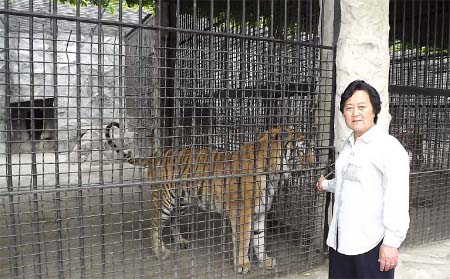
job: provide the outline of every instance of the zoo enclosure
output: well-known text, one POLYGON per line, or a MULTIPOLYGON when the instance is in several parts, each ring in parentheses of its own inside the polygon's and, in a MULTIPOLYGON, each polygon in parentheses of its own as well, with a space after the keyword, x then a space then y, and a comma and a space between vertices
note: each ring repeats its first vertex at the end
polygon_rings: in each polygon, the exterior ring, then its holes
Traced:
MULTIPOLYGON (((70 7, 44 1, 2 1, 1 51, 4 59, 1 69, 1 109, 0 118, 1 188, 0 223, 3 228, 0 237, 0 275, 11 278, 24 277, 113 277, 174 276, 183 277, 234 276, 228 221, 222 216, 192 208, 180 226, 191 242, 190 250, 180 251, 173 242, 173 257, 167 260, 157 260, 151 256, 149 231, 152 211, 148 182, 143 177, 145 170, 115 159, 115 154, 104 145, 104 125, 117 119, 123 128, 118 135, 121 147, 143 157, 150 156, 155 148, 202 145, 234 151, 243 143, 254 140, 259 132, 272 125, 283 124, 297 126, 317 148, 317 163, 282 184, 268 222, 268 253, 282 258, 277 270, 269 271, 255 268, 249 276, 272 276, 305 270, 322 261, 323 199, 315 196, 311 186, 317 174, 327 168, 331 134, 332 66, 332 50, 320 46, 319 1, 245 1, 248 13, 236 13, 233 9, 242 10, 232 1, 224 1, 222 13, 219 1, 208 2, 208 12, 198 6, 203 1, 180 1, 157 6, 160 12, 177 11, 184 17, 145 18, 142 11, 117 10, 113 15, 97 7, 70 7), (241 27, 248 16, 260 20, 261 28, 241 27)), ((409 150, 412 163, 411 188, 411 228, 405 244, 410 246, 448 238, 450 233, 449 220, 448 136, 449 132, 448 49, 449 3, 442 1, 393 1, 391 16, 391 131, 409 150)))
MULTIPOLYGON (((154 181, 144 178, 145 168, 125 163, 106 143, 104 126, 117 120, 121 127, 113 136, 120 148, 142 158, 153 158, 164 148, 177 152, 183 147, 203 147, 228 153, 238 153, 243 144, 255 142, 258 134, 272 127, 292 127, 304 133, 307 143, 315 149, 315 163, 295 172, 289 178, 270 182, 278 185, 273 206, 267 217, 266 242, 268 254, 278 259, 277 269, 267 270, 253 266, 249 277, 280 275, 309 269, 323 261, 324 198, 316 194, 313 186, 319 172, 328 171, 328 159, 332 152, 333 48, 321 45, 319 1, 160 1, 155 7, 155 17, 144 17, 144 9, 126 11, 119 6, 113 15, 99 6, 65 6, 53 1, 16 1, 2 1, 1 49, 5 61, 2 67, 3 119, 0 123, 1 143, 1 200, 0 225, 5 228, 0 234, 0 275, 10 278, 27 277, 61 278, 98 277, 235 277, 229 220, 223 215, 193 207, 184 212, 175 209, 173 225, 190 241, 189 249, 181 251, 170 229, 161 227, 173 256, 166 259, 152 257, 150 231, 153 211, 158 210, 151 202, 151 193, 169 182, 184 188, 190 181, 154 181)), ((209 177, 194 177, 208 182, 209 177)))
POLYGON ((390 35, 391 65, 389 78, 390 110, 392 117, 390 132, 400 140, 410 155, 411 168, 410 185, 410 214, 411 220, 410 229, 404 245, 412 246, 450 238, 450 118, 450 61, 449 57, 450 41, 450 5, 448 1, 435 0, 419 1, 393 0, 390 3, 390 35))

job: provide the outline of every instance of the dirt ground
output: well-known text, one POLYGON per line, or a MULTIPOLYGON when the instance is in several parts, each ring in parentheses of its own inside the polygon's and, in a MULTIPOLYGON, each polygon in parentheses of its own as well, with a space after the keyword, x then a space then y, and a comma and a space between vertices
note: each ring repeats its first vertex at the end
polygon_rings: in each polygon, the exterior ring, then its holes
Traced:
MULTIPOLYGON (((189 217, 182 220, 181 231, 189 241, 189 249, 181 251, 169 238, 166 242, 174 255, 164 260, 153 257, 150 242, 150 222, 152 218, 151 195, 146 186, 142 186, 142 170, 127 164, 104 164, 102 168, 97 164, 69 164, 64 156, 56 159, 52 154, 36 154, 34 171, 31 156, 13 156, 10 182, 8 182, 5 158, 0 158, 0 229, 0 244, 0 278, 29 277, 40 274, 45 278, 102 278, 187 278, 280 278, 301 270, 307 270, 321 262, 322 233, 321 228, 310 221, 315 219, 308 217, 300 219, 303 231, 288 230, 279 224, 271 226, 270 234, 266 236, 268 253, 277 259, 276 270, 266 270, 255 266, 249 275, 237 276, 234 271, 230 228, 228 220, 219 214, 212 214, 193 210, 189 217), (8 184, 15 191, 13 195, 8 194, 8 184), (105 189, 102 184, 110 185, 105 189)), ((312 216, 319 213, 296 211, 297 216, 312 216)), ((170 231, 162 234, 168 235, 170 231)))
MULTIPOLYGON (((88 278, 97 278, 106 274, 105 278, 132 278, 142 276, 166 278, 178 277, 205 278, 217 277, 224 278, 237 277, 232 268, 232 257, 229 232, 224 232, 223 218, 217 217, 204 220, 199 216, 190 224, 204 224, 192 230, 197 233, 188 236, 192 240, 191 249, 174 254, 173 258, 162 261, 155 260, 151 255, 149 245, 150 195, 139 186, 98 189, 94 186, 82 192, 54 190, 57 184, 62 190, 84 185, 97 185, 120 181, 142 182, 142 170, 126 165, 121 166, 105 164, 102 171, 94 164, 77 165, 67 163, 62 155, 56 162, 54 155, 37 156, 36 174, 32 180, 31 158, 27 156, 13 156, 12 183, 16 193, 33 189, 42 190, 37 194, 7 195, 6 162, 4 158, 0 158, 0 194, 0 226, 9 229, 0 231, 0 278, 10 278, 12 264, 17 264, 19 276, 27 277, 40 272, 46 278, 57 278, 64 269, 64 278, 79 278, 82 270, 88 278), (11 255, 17 255, 17 262, 12 262, 11 255), (59 175, 55 176, 59 164, 59 175), (15 226, 11 225, 14 219, 15 226)), ((281 231, 268 238, 268 253, 280 259, 277 270, 254 269, 251 274, 239 278, 327 278, 327 264, 300 274, 293 270, 307 270, 322 260, 317 248, 321 246, 317 238, 315 244, 301 242, 306 238, 281 231)), ((443 279, 450 278, 450 239, 413 248, 402 249, 396 279, 443 279)))
MULTIPOLYGON (((395 278, 398 279, 450 279, 450 239, 429 244, 422 245, 417 247, 401 249, 399 264, 397 268, 395 278)), ((310 271, 295 275, 290 276, 287 278, 297 278, 320 279, 328 278, 328 267, 326 262, 325 264, 310 271)))

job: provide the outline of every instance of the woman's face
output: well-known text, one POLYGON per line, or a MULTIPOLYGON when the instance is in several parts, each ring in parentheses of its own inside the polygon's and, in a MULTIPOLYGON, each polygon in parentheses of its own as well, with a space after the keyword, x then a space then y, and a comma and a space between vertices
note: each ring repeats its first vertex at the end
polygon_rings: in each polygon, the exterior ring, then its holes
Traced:
POLYGON ((362 90, 356 90, 351 97, 345 102, 344 111, 344 116, 347 127, 354 131, 355 139, 362 135, 372 127, 374 126, 374 120, 375 114, 367 92, 362 90))

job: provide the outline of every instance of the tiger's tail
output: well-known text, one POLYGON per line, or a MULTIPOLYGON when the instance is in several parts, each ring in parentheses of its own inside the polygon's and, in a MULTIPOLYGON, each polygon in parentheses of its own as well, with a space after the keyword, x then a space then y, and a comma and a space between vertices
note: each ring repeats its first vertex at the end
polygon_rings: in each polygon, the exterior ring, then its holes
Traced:
POLYGON ((127 152, 126 152, 122 149, 116 144, 111 136, 111 131, 113 127, 121 128, 118 122, 113 121, 106 126, 105 131, 105 137, 107 140, 108 145, 119 155, 119 157, 123 159, 129 163, 134 165, 138 165, 143 166, 147 165, 146 160, 145 158, 134 158, 132 155, 131 151, 127 152))

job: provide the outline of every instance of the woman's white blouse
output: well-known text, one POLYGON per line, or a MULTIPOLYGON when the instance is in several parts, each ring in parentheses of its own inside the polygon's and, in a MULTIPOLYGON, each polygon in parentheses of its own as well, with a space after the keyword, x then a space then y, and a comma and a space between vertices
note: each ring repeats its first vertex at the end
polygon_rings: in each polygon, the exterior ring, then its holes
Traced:
POLYGON ((331 180, 325 180, 322 184, 323 189, 335 193, 335 201, 333 211, 333 216, 327 240, 327 244, 342 254, 355 255, 364 253, 372 249, 382 240, 385 245, 398 248, 406 236, 409 225, 409 156, 398 140, 375 125, 355 141, 353 134, 345 141, 343 149, 336 162, 335 178, 331 180))

